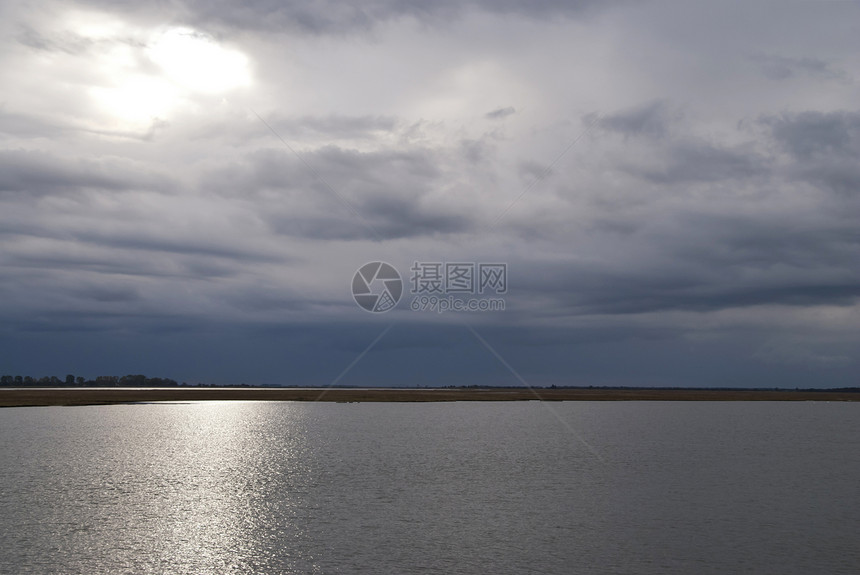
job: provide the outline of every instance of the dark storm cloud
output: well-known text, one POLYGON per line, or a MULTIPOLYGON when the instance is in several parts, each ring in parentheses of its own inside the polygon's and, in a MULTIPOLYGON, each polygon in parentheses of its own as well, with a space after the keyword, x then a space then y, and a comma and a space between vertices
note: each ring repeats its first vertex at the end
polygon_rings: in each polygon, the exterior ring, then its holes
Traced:
POLYGON ((357 216, 345 209, 331 211, 341 211, 341 217, 319 216, 315 217, 283 215, 269 218, 270 225, 276 233, 320 240, 385 240, 438 235, 461 232, 471 228, 469 219, 463 215, 422 207, 416 199, 404 198, 394 194, 379 194, 374 197, 364 199, 356 206, 357 216))
POLYGON ((327 145, 311 153, 303 153, 300 159, 287 150, 267 150, 253 153, 242 162, 218 169, 203 178, 202 187, 228 196, 254 198, 262 208, 262 215, 276 233, 323 240, 384 239, 414 237, 463 231, 470 227, 470 218, 432 199, 445 183, 440 158, 432 150, 410 151, 387 150, 364 153, 327 145))
MULTIPOLYGON (((860 252, 860 205, 847 199, 860 188, 860 170, 856 169, 860 126, 856 112, 785 114, 760 120, 767 130, 746 142, 729 144, 689 136, 663 112, 668 106, 651 104, 634 110, 605 115, 598 124, 602 131, 626 136, 623 152, 612 156, 613 168, 634 178, 628 189, 610 199, 596 192, 588 213, 580 215, 578 229, 567 234, 566 241, 581 258, 572 263, 537 266, 532 262, 518 262, 513 267, 520 270, 520 289, 558 315, 649 314, 675 311, 710 312, 774 305, 800 308, 825 305, 850 306, 860 300, 860 268, 852 264, 860 252), (810 192, 803 182, 818 183, 820 195, 810 192), (637 135, 637 140, 626 141, 627 135, 637 135)), ((533 218, 513 225, 526 242, 538 237, 552 242, 554 227, 533 218)), ((583 188, 566 189, 561 196, 582 202, 583 188)))
POLYGON ((579 292, 571 303, 576 312, 590 314, 635 314, 674 311, 687 311, 706 312, 767 305, 800 306, 821 305, 851 305, 860 295, 860 278, 836 279, 820 276, 809 278, 798 272, 792 282, 782 280, 776 285, 768 285, 767 280, 760 285, 729 276, 720 284, 707 274, 690 265, 689 269, 679 270, 676 276, 658 276, 642 274, 619 275, 615 274, 607 276, 591 271, 590 277, 584 274, 575 282, 579 292))
POLYGON ((860 297, 860 271, 851 271, 844 266, 846 254, 860 252, 860 237, 855 233, 853 239, 847 229, 844 238, 820 239, 816 237, 821 230, 812 231, 801 237, 792 234, 790 226, 773 229, 770 236, 761 230, 761 222, 720 221, 715 218, 697 217, 687 222, 688 229, 667 241, 663 252, 651 253, 633 249, 627 266, 621 261, 605 264, 584 263, 564 266, 541 267, 527 262, 519 262, 511 268, 519 270, 518 287, 523 296, 546 301, 545 309, 560 314, 577 316, 658 313, 670 311, 710 312, 764 305, 804 306, 825 305, 850 305, 860 297), (681 237, 691 245, 682 248, 681 237))
POLYGON ((0 292, 2 321, 26 329, 47 329, 50 324, 60 329, 118 329, 145 316, 145 323, 151 323, 171 309, 187 314, 176 304, 177 294, 188 294, 188 284, 232 277, 253 265, 284 265, 290 258, 236 240, 221 222, 210 221, 206 227, 185 212, 188 200, 180 197, 181 185, 149 166, 123 158, 104 156, 96 159, 15 149, 0 151, 0 264, 4 271, 4 281, 0 292), (75 314, 98 317, 96 322, 73 320, 74 326, 63 325, 75 314))

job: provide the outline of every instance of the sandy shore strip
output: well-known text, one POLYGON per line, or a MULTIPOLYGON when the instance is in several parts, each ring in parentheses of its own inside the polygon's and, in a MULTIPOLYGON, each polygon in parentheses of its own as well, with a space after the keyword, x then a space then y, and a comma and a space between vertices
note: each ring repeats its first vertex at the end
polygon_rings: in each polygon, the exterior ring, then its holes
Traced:
POLYGON ((408 389, 386 388, 356 389, 334 388, 253 388, 233 387, 219 388, 197 387, 174 388, 52 388, 0 389, 0 407, 33 406, 65 406, 167 401, 171 402, 228 400, 281 401, 372 402, 514 401, 542 400, 547 401, 824 401, 860 401, 860 393, 847 391, 738 390, 690 389, 594 389, 572 388, 548 389, 498 388, 468 388, 408 389))

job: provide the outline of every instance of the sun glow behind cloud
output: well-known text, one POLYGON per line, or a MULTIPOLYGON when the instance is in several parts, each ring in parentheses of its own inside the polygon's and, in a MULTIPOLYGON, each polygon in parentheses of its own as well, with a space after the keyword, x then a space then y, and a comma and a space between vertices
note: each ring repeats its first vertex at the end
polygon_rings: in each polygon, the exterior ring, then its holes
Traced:
POLYGON ((181 96, 174 87, 160 80, 141 75, 126 77, 116 86, 108 88, 95 87, 92 92, 104 111, 124 123, 139 124, 147 124, 153 120, 162 117, 174 107, 181 96))
POLYGON ((148 51, 150 57, 174 83, 196 92, 217 93, 248 85, 251 81, 247 57, 239 51, 221 46, 210 36, 185 28, 175 28, 167 31, 160 35, 148 51))
POLYGON ((171 114, 190 105, 198 98, 225 95, 233 90, 247 87, 252 83, 248 56, 235 49, 227 48, 205 33, 187 28, 159 29, 144 36, 145 40, 138 45, 124 41, 113 41, 107 51, 98 56, 96 65, 106 81, 104 85, 93 86, 90 91, 101 111, 107 113, 114 121, 126 126, 144 126, 157 119, 168 119, 171 114))

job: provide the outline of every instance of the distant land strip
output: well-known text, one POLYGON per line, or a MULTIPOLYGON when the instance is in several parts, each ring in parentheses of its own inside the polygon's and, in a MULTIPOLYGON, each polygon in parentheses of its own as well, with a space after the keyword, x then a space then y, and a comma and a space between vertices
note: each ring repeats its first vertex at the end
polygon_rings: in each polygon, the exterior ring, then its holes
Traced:
POLYGON ((531 400, 552 401, 860 401, 860 389, 850 388, 843 390, 793 390, 657 388, 381 388, 299 388, 209 387, 172 387, 168 388, 0 388, 0 407, 47 406, 73 406, 152 402, 227 401, 246 400, 261 401, 390 402, 507 401, 527 401, 531 400))

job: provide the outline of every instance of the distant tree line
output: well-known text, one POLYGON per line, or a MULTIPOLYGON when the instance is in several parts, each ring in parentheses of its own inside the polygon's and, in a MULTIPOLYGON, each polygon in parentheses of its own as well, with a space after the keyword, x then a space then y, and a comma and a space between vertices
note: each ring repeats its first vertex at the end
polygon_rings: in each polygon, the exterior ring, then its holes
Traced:
POLYGON ((93 379, 67 374, 63 380, 55 376, 45 376, 38 379, 30 376, 13 375, 6 375, 0 376, 0 386, 13 387, 175 387, 180 385, 177 381, 167 378, 149 378, 144 375, 108 376, 100 376, 93 379))

